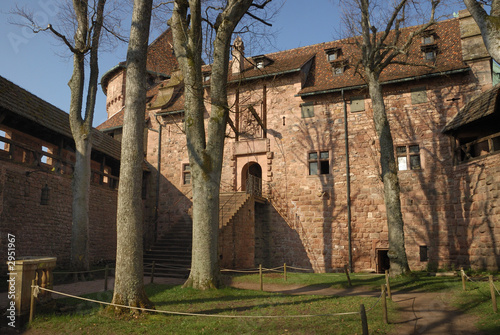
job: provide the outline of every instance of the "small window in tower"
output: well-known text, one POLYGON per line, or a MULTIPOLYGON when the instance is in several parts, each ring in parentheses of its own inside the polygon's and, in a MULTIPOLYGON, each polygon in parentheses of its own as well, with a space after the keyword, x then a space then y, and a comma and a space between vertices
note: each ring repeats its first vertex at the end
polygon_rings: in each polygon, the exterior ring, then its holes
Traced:
POLYGON ((190 165, 188 164, 183 164, 182 167, 182 181, 183 185, 190 185, 191 183, 191 176, 190 165))

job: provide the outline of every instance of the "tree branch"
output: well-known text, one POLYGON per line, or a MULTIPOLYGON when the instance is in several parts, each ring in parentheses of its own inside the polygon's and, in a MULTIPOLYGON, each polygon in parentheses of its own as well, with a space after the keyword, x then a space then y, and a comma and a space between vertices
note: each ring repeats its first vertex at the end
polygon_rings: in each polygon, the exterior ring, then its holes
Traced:
POLYGON ((266 25, 271 27, 273 25, 269 23, 262 19, 247 11, 245 14, 262 23, 266 25))

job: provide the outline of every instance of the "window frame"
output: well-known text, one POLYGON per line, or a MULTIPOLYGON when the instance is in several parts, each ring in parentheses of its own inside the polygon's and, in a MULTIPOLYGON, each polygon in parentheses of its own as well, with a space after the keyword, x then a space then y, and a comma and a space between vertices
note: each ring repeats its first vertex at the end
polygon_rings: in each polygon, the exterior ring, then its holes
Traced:
POLYGON ((331 175, 331 155, 330 150, 315 150, 307 152, 307 156, 308 176, 331 175), (316 173, 311 173, 312 170, 311 167, 314 162, 316 165, 316 173), (328 157, 322 159, 322 154, 326 153, 328 157), (325 162, 328 164, 326 167, 321 164, 325 162), (322 173, 325 169, 325 168, 329 171, 326 173, 322 173), (316 154, 316 157, 312 158, 311 155, 316 154))
POLYGON ((398 171, 419 171, 423 170, 423 162, 421 152, 421 145, 414 143, 410 143, 412 144, 398 145, 395 148, 395 152, 396 160, 398 171), (418 157, 418 167, 412 167, 414 166, 412 162, 412 157, 418 157), (400 158, 405 158, 406 169, 401 169, 401 165, 400 158), (411 147, 417 147, 418 151, 416 152, 412 152, 411 147), (398 150, 400 148, 405 148, 405 152, 403 153, 398 150))
POLYGON ((183 186, 190 186, 192 185, 191 181, 192 179, 192 175, 189 163, 182 163, 181 166, 181 182, 183 186), (186 178, 189 174, 189 178, 187 180, 186 178))

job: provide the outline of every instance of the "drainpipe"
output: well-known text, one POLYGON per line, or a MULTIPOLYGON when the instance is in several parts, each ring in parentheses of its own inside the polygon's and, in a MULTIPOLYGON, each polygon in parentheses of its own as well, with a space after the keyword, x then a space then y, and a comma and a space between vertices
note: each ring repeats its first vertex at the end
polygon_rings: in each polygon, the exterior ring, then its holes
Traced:
POLYGON ((162 125, 161 123, 158 119, 158 115, 155 116, 157 122, 159 126, 158 131, 158 155, 157 170, 156 193, 155 205, 154 234, 154 238, 155 242, 157 241, 158 233, 158 228, 159 206, 160 183, 161 171, 161 157, 162 125))
POLYGON ((347 214, 348 240, 348 259, 349 271, 353 273, 352 254, 352 247, 351 234, 352 236, 351 227, 351 193, 350 176, 349 153, 348 130, 347 108, 347 104, 344 95, 344 91, 342 88, 341 93, 343 102, 344 122, 345 144, 346 166, 346 180, 347 214))

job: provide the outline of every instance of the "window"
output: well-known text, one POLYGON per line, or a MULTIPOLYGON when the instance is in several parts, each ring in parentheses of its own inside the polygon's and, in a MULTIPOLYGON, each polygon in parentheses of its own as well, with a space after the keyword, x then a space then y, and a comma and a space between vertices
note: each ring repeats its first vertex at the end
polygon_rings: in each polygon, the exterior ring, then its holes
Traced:
POLYGON ((423 36, 422 39, 422 44, 424 45, 433 44, 435 40, 434 39, 434 35, 426 35, 428 36, 423 36))
POLYGON ((326 49, 325 52, 327 56, 327 60, 330 62, 333 62, 339 59, 341 55, 341 48, 329 48, 331 49, 326 49))
POLYGON ((353 97, 351 98, 350 111, 353 112, 357 112, 364 111, 365 109, 365 101, 364 97, 360 96, 362 97, 357 96, 359 97, 353 97))
POLYGON ((417 170, 422 169, 421 162, 420 154, 419 145, 408 145, 404 146, 398 146, 396 149, 398 166, 398 170, 402 171, 405 170, 417 170))
POLYGON ((436 60, 437 54, 438 49, 436 44, 432 44, 428 45, 429 44, 425 44, 421 46, 421 49, 423 53, 423 57, 425 60, 432 61, 436 60))
MULTIPOLYGON (((0 150, 9 151, 9 144, 1 139, 0 140, 0 150)), ((6 139, 10 139, 11 137, 10 133, 9 133, 4 130, 0 130, 0 137, 2 137, 6 139)))
POLYGON ((436 59, 436 52, 433 50, 429 50, 431 51, 426 51, 425 54, 425 60, 427 60, 431 61, 436 59))
POLYGON ((314 117, 314 104, 312 103, 305 103, 301 104, 301 112, 302 118, 307 118, 314 117))
POLYGON ((259 69, 264 68, 264 62, 263 60, 259 60, 258 62, 257 60, 256 67, 259 69))
POLYGON ((411 98, 412 104, 419 104, 428 102, 425 87, 420 87, 418 88, 411 89, 411 98))
POLYGON ((207 82, 208 81, 211 79, 211 73, 207 72, 205 73, 203 73, 203 81, 207 82))
POLYGON ((309 175, 330 174, 329 163, 329 151, 321 151, 317 152, 312 152, 308 153, 308 157, 309 175))
POLYGON ((191 183, 191 176, 190 165, 188 164, 183 164, 182 167, 182 181, 183 185, 190 185, 191 183))
POLYGON ((340 74, 344 73, 344 66, 335 66, 331 69, 333 69, 333 75, 335 76, 342 75, 340 74))
MULTIPOLYGON (((48 164, 52 164, 52 159, 46 155, 43 155, 42 153, 41 160, 40 158, 41 163, 48 164)), ((42 146, 42 152, 45 153, 52 154, 52 149, 46 146, 42 146)))

